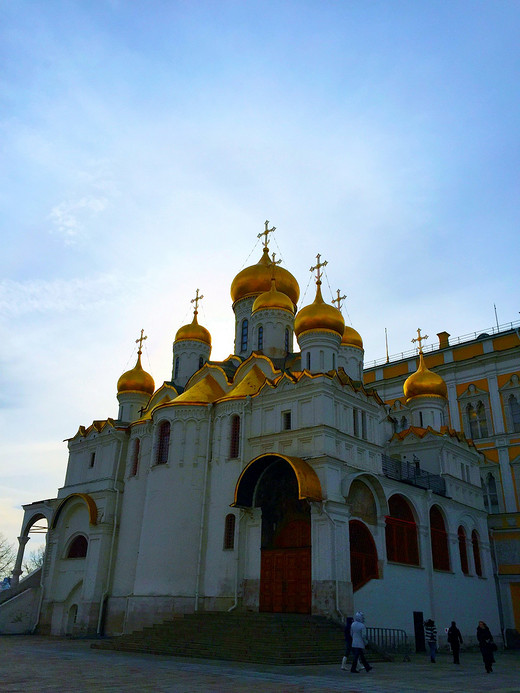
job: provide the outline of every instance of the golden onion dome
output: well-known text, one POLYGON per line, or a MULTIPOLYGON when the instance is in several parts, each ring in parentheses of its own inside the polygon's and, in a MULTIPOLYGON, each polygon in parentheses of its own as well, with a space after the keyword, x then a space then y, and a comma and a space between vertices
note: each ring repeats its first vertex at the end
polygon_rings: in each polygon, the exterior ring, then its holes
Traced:
POLYGON ((137 362, 134 368, 121 375, 117 384, 117 393, 120 394, 126 392, 137 392, 152 395, 155 389, 155 384, 152 376, 143 370, 141 363, 141 351, 138 351, 138 355, 137 362))
POLYGON ((336 308, 328 304, 323 300, 321 292, 321 281, 318 281, 315 301, 311 304, 302 308, 295 317, 294 330, 297 337, 301 334, 308 331, 325 330, 333 331, 337 333, 342 337, 344 333, 345 327, 344 319, 340 311, 336 308))
MULTIPOLYGON (((243 298, 260 294, 270 291, 272 270, 271 267, 273 263, 269 255, 268 247, 264 247, 262 256, 257 264, 245 268, 238 273, 233 280, 230 291, 233 304, 243 298)), ((284 268, 276 265, 274 269, 274 275, 276 282, 277 289, 288 296, 295 306, 299 299, 300 291, 298 283, 291 273, 284 268)))
POLYGON ((276 309, 285 310, 294 315, 294 306, 289 296, 277 290, 274 276, 271 280, 271 289, 259 295, 255 300, 252 307, 252 314, 258 311, 268 309, 276 309))
POLYGON ((197 323, 197 310, 195 310, 192 323, 181 327, 176 333, 175 342, 192 340, 204 342, 211 347, 211 336, 208 330, 197 323))
POLYGON ((347 325, 346 324, 341 343, 341 346, 350 346, 359 348, 363 350, 363 342, 361 337, 359 333, 353 328, 347 325))
POLYGON ((408 377, 404 383, 403 388, 404 394, 407 401, 415 397, 424 396, 437 396, 447 399, 447 387, 445 382, 441 376, 431 371, 425 366, 422 351, 419 355, 420 360, 418 370, 408 377))

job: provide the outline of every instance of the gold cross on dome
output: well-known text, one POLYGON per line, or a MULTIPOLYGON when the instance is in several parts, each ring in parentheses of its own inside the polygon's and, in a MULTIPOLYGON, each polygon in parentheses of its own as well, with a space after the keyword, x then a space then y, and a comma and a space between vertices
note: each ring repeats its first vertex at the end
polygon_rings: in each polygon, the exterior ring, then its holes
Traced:
POLYGON ((198 305, 199 301, 203 299, 204 297, 203 295, 199 295, 199 290, 197 287, 196 291, 196 295, 195 298, 191 300, 191 303, 195 303, 195 311, 197 314, 198 310, 198 305))
POLYGON ((324 261, 322 264, 321 260, 320 262, 321 254, 317 254, 316 259, 317 257, 317 262, 316 266, 311 267, 310 270, 312 273, 315 269, 317 273, 316 276, 317 283, 321 283, 321 271, 320 273, 321 268, 326 266, 328 263, 328 261, 324 261))
POLYGON ((346 295, 340 296, 340 291, 341 290, 337 289, 337 298, 333 299, 332 302, 333 304, 337 304, 338 311, 339 310, 341 310, 341 301, 343 301, 347 297, 346 295))
POLYGON ((141 333, 140 338, 139 337, 136 341, 136 343, 139 343, 139 347, 138 354, 141 354, 142 352, 142 345, 143 341, 147 339, 147 336, 143 336, 144 332, 144 329, 141 329, 141 333))
POLYGON ((282 260, 276 260, 276 254, 274 253, 273 252, 271 260, 271 264, 276 265, 277 265, 281 264, 282 260))
POLYGON ((411 339, 412 343, 418 342, 419 344, 419 353, 421 354, 423 353, 422 346, 422 341, 424 341, 428 339, 428 335, 421 336, 421 329, 417 327, 417 332, 418 336, 419 337, 411 339))
POLYGON ((273 232, 277 229, 274 226, 270 229, 268 228, 269 222, 267 219, 265 222, 265 228, 264 232, 258 234, 257 237, 260 238, 263 236, 265 237, 263 241, 264 247, 265 248, 269 247, 268 246, 268 234, 273 232))

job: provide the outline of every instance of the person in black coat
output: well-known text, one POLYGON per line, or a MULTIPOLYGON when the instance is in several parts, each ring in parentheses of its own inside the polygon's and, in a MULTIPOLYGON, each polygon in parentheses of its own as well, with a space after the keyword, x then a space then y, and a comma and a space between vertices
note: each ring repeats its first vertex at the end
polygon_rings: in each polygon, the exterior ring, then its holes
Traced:
POLYGON ((487 674, 492 672, 492 665, 495 661, 494 656, 494 652, 496 649, 491 632, 485 622, 479 621, 476 634, 477 634, 477 638, 482 655, 487 674))
POLYGON ((447 638, 452 650, 453 656, 453 664, 460 664, 459 657, 460 650, 460 646, 463 642, 463 640, 460 631, 456 626, 456 622, 452 621, 449 629, 447 638))

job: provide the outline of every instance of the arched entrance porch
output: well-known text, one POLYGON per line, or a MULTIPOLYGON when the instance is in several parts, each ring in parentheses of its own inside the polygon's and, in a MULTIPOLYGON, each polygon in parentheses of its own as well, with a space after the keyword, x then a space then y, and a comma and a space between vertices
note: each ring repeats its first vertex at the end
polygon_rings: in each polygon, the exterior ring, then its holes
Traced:
POLYGON ((260 456, 252 461, 243 471, 236 485, 234 507, 261 508, 261 520, 259 610, 264 612, 311 613, 311 520, 309 500, 318 501, 322 499, 320 481, 313 469, 301 459, 274 454, 260 456))

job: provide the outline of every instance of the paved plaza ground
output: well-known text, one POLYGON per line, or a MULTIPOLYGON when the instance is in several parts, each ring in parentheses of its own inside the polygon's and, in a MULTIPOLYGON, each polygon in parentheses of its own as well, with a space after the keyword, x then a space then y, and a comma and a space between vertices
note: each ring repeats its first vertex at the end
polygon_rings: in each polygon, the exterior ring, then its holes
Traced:
POLYGON ((377 663, 371 673, 352 674, 340 670, 341 646, 339 642, 338 665, 301 666, 297 667, 256 665, 139 654, 130 654, 91 649, 89 640, 73 640, 34 636, 0 636, 0 692, 5 693, 38 693, 151 691, 163 693, 241 693, 256 691, 264 693, 355 693, 367 691, 378 693, 407 693, 429 691, 440 693, 475 693, 491 691, 498 693, 520 693, 520 652, 498 653, 494 674, 486 674, 479 653, 461 653, 461 667, 454 666, 448 654, 439 655, 437 664, 430 664, 425 657, 415 655, 410 662, 377 663))

